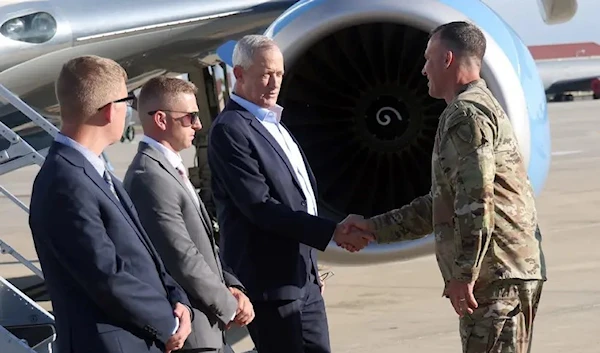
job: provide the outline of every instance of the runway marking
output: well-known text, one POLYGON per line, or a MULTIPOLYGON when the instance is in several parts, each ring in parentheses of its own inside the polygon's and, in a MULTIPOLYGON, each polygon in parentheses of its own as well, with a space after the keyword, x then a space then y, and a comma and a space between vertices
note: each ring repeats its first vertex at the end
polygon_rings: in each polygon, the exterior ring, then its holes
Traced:
POLYGON ((552 156, 562 156, 575 154, 579 154, 583 152, 583 150, 572 150, 570 151, 556 151, 551 153, 552 156))

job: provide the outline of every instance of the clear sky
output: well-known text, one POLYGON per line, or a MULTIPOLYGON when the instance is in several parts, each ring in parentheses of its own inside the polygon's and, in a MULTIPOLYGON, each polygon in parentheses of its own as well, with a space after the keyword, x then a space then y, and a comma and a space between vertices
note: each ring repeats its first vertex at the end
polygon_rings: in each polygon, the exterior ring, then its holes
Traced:
POLYGON ((543 21, 539 11, 537 0, 482 0, 502 17, 510 26, 514 28, 526 45, 537 45, 556 44, 580 42, 595 42, 600 44, 600 0, 578 0, 578 9, 576 15, 568 22, 562 24, 552 25, 546 25, 543 21))

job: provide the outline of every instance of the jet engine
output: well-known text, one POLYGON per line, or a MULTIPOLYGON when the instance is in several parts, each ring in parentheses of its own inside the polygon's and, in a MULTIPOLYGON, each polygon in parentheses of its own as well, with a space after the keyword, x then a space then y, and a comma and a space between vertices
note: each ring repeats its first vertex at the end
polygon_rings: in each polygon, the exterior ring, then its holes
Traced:
MULTIPOLYGON (((540 191, 548 172, 550 157, 550 142, 544 90, 533 59, 528 50, 516 34, 498 15, 478 0, 309 0, 298 2, 279 17, 264 33, 277 41, 284 55, 286 72, 278 102, 284 107, 283 120, 302 146, 317 180, 320 215, 339 221, 352 212, 368 217, 397 208, 428 192, 431 186, 431 154, 439 116, 446 106, 444 101, 431 98, 428 94, 427 80, 421 73, 425 60, 423 56, 431 30, 444 23, 461 20, 470 21, 483 29, 487 39, 487 49, 482 70, 483 77, 511 119, 536 193, 540 191)), ((402 260, 430 253, 434 249, 431 235, 419 240, 385 244, 371 244, 359 253, 349 253, 332 243, 321 258, 327 262, 353 264, 402 260)))

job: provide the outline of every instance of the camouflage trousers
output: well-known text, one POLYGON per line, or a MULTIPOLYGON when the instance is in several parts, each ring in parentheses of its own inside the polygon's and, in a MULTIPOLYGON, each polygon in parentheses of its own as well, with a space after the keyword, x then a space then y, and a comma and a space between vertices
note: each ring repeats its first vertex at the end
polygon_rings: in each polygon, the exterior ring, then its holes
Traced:
POLYGON ((465 315, 460 320, 460 334, 464 353, 530 353, 534 318, 536 314, 543 286, 543 281, 531 280, 502 280, 493 283, 473 293, 479 306, 471 315, 465 315))

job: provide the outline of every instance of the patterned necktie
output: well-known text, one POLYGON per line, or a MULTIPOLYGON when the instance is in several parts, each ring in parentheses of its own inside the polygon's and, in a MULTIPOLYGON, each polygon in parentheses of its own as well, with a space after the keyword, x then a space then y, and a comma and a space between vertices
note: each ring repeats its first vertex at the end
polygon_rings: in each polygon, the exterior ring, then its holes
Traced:
POLYGON ((191 194, 193 199, 197 206, 199 206, 199 202, 198 197, 192 184, 187 175, 185 168, 183 164, 179 164, 176 168, 182 178, 185 185, 188 190, 191 194))
POLYGON ((103 179, 105 180, 109 187, 111 191, 115 196, 118 200, 119 198, 114 187, 114 185, 111 177, 108 171, 106 169, 103 175, 103 179))

